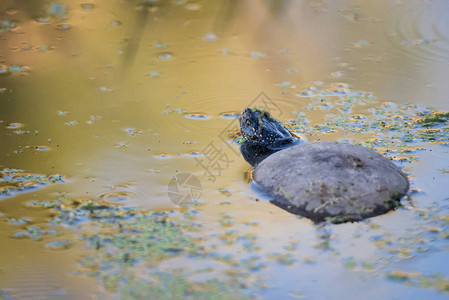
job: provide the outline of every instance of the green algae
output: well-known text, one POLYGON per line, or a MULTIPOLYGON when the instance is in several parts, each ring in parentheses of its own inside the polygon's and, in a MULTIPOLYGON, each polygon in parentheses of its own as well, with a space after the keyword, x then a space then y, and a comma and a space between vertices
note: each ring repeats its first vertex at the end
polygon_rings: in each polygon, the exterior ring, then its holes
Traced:
POLYGON ((50 175, 48 176, 40 174, 36 174, 26 173, 23 170, 6 168, 0 171, 0 196, 12 196, 14 192, 19 192, 24 191, 41 186, 43 186, 54 183, 64 183, 66 180, 64 176, 57 174, 50 175))
POLYGON ((108 290, 117 292, 130 299, 140 299, 141 297, 155 299, 171 299, 176 296, 189 299, 209 299, 213 296, 218 298, 229 297, 241 298, 243 290, 236 285, 226 281, 214 279, 203 283, 194 283, 185 276, 179 276, 175 273, 162 275, 153 272, 149 275, 155 279, 156 283, 134 278, 134 274, 126 272, 129 268, 139 266, 155 266, 162 261, 179 256, 185 256, 200 259, 210 255, 193 237, 189 235, 185 228, 197 228, 191 224, 173 220, 171 212, 152 212, 148 213, 137 214, 131 218, 114 223, 104 223, 99 232, 83 236, 87 246, 95 250, 94 254, 84 257, 79 261, 82 267, 92 271, 87 274, 101 279, 108 290), (95 270, 108 270, 108 276, 95 270))
POLYGON ((58 240, 49 242, 44 246, 48 249, 53 250, 66 250, 70 248, 73 244, 72 242, 64 239, 62 240, 58 240))
MULTIPOLYGON (((296 120, 290 122, 287 126, 296 133, 305 134, 316 137, 328 134, 343 134, 349 138, 341 139, 341 142, 350 142, 361 145, 392 157, 396 154, 406 154, 400 158, 405 162, 415 161, 417 157, 412 155, 415 151, 420 149, 417 145, 436 144, 449 145, 449 131, 448 127, 432 128, 447 121, 449 117, 449 112, 439 112, 434 108, 425 107, 417 105, 398 105, 388 102, 381 102, 369 93, 350 93, 344 95, 329 97, 324 101, 320 97, 312 98, 310 103, 303 112, 295 112, 296 120), (312 123, 309 119, 309 114, 316 110, 322 110, 322 103, 326 104, 326 113, 321 116, 323 123, 312 123), (404 148, 408 149, 412 146, 416 147, 414 151, 403 151, 404 148), (367 134, 372 138, 366 139, 367 134), (358 137, 361 133, 365 137, 358 137)), ((326 94, 322 91, 316 92, 320 94, 326 94)))
POLYGON ((425 289, 434 289, 440 292, 448 294, 449 292, 449 280, 441 274, 435 274, 427 276, 420 273, 414 272, 395 271, 391 271, 386 273, 385 272, 385 276, 390 279, 400 282, 402 282, 409 286, 414 286, 419 287, 425 289))
POLYGON ((286 253, 272 252, 274 253, 269 253, 267 257, 268 259, 276 261, 281 264, 284 265, 290 266, 294 264, 295 264, 296 260, 292 254, 290 253, 286 253))
POLYGON ((435 112, 428 115, 417 120, 415 121, 420 125, 421 125, 425 127, 432 127, 448 121, 449 119, 449 112, 435 112))
POLYGON ((17 25, 15 21, 10 20, 6 19, 2 19, 0 23, 0 34, 8 31, 12 30, 17 27, 17 25))
POLYGON ((213 279, 200 283, 196 283, 189 281, 185 275, 181 273, 175 273, 173 274, 160 272, 153 275, 154 282, 140 280, 132 281, 120 289, 121 298, 126 299, 185 299, 205 300, 208 299, 251 299, 242 293, 238 285, 213 279))
POLYGON ((25 231, 21 231, 13 233, 10 237, 17 239, 30 239, 34 241, 39 241, 43 240, 45 236, 53 236, 58 234, 59 233, 55 230, 46 230, 42 229, 38 226, 37 226, 31 225, 33 226, 28 226, 25 231))
POLYGON ((347 259, 344 264, 345 268, 349 269, 353 269, 357 267, 357 263, 354 259, 354 258, 350 257, 352 258, 347 259))
MULTIPOLYGON (((185 209, 183 214, 173 211, 144 212, 128 207, 123 207, 105 202, 98 202, 91 199, 77 199, 73 200, 61 198, 56 200, 32 201, 26 203, 26 207, 53 210, 54 214, 49 224, 64 226, 83 225, 93 226, 97 229, 92 233, 82 235, 81 240, 91 250, 90 254, 82 256, 78 263, 80 268, 78 274, 96 278, 101 281, 108 292, 117 294, 126 299, 138 299, 150 297, 152 299, 173 299, 172 295, 188 299, 242 299, 247 298, 247 290, 234 280, 223 278, 215 278, 202 282, 195 282, 189 279, 189 274, 176 272, 160 273, 151 268, 163 261, 180 256, 202 259, 208 258, 224 262, 228 259, 235 261, 231 257, 208 251, 190 233, 197 231, 201 224, 194 221, 199 213, 192 209, 185 209), (134 268, 148 268, 150 281, 135 277, 134 268)), ((13 238, 29 238, 39 242, 50 232, 35 226, 28 226, 27 230, 15 233, 13 238)), ((64 250, 69 248, 76 242, 63 239, 47 242, 46 247, 51 250, 64 250)), ((235 235, 235 242, 241 242, 244 249, 251 251, 257 238, 251 235, 235 235)), ((254 261, 242 261, 242 265, 246 265, 253 270, 259 269, 254 261)), ((222 221, 231 220, 232 215, 222 214, 222 221)), ((235 266, 240 263, 236 261, 231 265, 235 266)))
POLYGON ((188 254, 193 254, 200 253, 201 249, 195 244, 194 239, 182 233, 182 227, 169 219, 168 213, 158 213, 153 212, 143 215, 137 215, 131 219, 115 223, 108 226, 107 230, 97 233, 89 235, 84 235, 83 238, 87 243, 88 247, 96 249, 104 248, 113 249, 114 253, 116 257, 123 257, 127 254, 131 255, 132 259, 140 260, 141 259, 154 263, 161 260, 170 258, 183 253, 188 254))

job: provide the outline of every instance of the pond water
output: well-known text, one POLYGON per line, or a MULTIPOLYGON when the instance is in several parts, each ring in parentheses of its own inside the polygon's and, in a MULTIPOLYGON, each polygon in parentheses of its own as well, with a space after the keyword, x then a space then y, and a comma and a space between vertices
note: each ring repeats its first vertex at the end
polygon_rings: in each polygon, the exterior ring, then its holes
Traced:
POLYGON ((445 299, 449 291, 449 129, 448 125, 449 31, 449 2, 443 0, 327 1, 203 1, 169 0, 27 1, 1 0, 0 13, 0 299, 52 299, 227 298, 392 299, 445 299), (321 140, 361 143, 393 159, 411 179, 411 191, 397 211, 358 223, 316 225, 273 206, 248 179, 250 166, 242 159, 235 140, 240 112, 249 105, 264 108, 310 142, 321 140), (173 203, 177 192, 195 203, 182 209, 173 203), (178 191, 174 177, 187 181, 178 191))

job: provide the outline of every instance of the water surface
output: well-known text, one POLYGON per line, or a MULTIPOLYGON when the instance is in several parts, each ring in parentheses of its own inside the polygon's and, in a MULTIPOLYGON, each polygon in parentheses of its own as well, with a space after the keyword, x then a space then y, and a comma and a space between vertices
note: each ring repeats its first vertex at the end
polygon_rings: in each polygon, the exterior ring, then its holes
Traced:
MULTIPOLYGON (((245 106, 267 107, 275 117, 287 123, 304 113, 313 128, 299 126, 297 132, 310 140, 348 140, 362 143, 374 138, 395 140, 394 135, 404 137, 407 130, 345 130, 328 127, 346 110, 339 102, 359 94, 374 101, 361 105, 351 105, 351 115, 343 115, 348 120, 376 118, 372 111, 394 111, 387 117, 390 121, 408 112, 416 118, 431 112, 427 105, 442 111, 449 109, 447 82, 449 74, 449 4, 445 1, 276 1, 94 1, 22 1, 2 0, 0 8, 0 168, 21 169, 32 174, 63 174, 66 183, 39 185, 0 198, 0 297, 17 299, 64 298, 68 299, 114 297, 121 294, 98 276, 85 276, 86 264, 79 263, 90 253, 100 253, 80 238, 96 232, 105 225, 92 217, 79 216, 78 222, 54 221, 65 212, 33 207, 29 201, 77 200, 84 199, 148 211, 173 210, 186 217, 167 197, 167 186, 173 176, 185 171, 198 177, 203 187, 199 203, 192 208, 195 222, 202 225, 196 233, 210 256, 204 261, 181 254, 157 263, 156 270, 169 270, 179 266, 192 273, 196 268, 213 269, 206 277, 227 280, 234 274, 246 283, 245 292, 261 298, 351 298, 354 294, 366 295, 365 299, 443 299, 448 291, 448 194, 445 185, 448 175, 447 123, 441 125, 442 141, 420 140, 412 145, 424 149, 407 152, 397 162, 410 177, 413 191, 401 210, 360 223, 317 226, 287 213, 265 201, 247 182, 248 166, 242 159, 234 142, 238 114, 245 106), (34 225, 45 231, 40 239, 10 237, 34 225), (203 169, 213 153, 221 156, 220 164, 203 169), (220 256, 230 255, 237 265, 220 256)), ((152 276, 144 263, 131 270, 143 278, 152 276)), ((389 146, 398 150, 398 143, 391 145, 375 145, 375 149, 389 155, 389 146)), ((105 276, 112 276, 105 267, 105 276)))

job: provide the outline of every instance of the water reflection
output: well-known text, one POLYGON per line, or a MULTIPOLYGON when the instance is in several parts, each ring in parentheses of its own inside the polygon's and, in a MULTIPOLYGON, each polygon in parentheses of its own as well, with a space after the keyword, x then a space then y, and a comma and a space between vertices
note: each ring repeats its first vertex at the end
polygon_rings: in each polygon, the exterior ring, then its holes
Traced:
MULTIPOLYGON (((449 48, 449 1, 382 1, 369 2, 358 0, 318 1, 119 1, 101 0, 90 3, 82 1, 24 1, 2 0, 0 6, 0 165, 40 174, 65 174, 69 182, 52 193, 44 190, 0 201, 0 216, 22 220, 26 201, 60 197, 62 192, 69 198, 86 197, 152 209, 171 209, 175 206, 167 199, 167 184, 175 174, 187 171, 200 178, 204 187, 204 200, 200 205, 205 236, 209 231, 259 221, 260 227, 253 230, 260 236, 262 249, 272 251, 269 260, 288 264, 293 260, 285 251, 303 250, 295 260, 306 263, 287 272, 266 271, 283 275, 279 280, 298 278, 312 286, 316 280, 329 285, 334 275, 346 274, 346 288, 367 282, 345 269, 329 255, 331 272, 325 272, 319 253, 312 247, 316 229, 303 220, 284 215, 268 204, 259 202, 241 178, 248 168, 239 155, 232 134, 241 111, 263 91, 273 100, 282 121, 297 118, 294 112, 308 111, 311 122, 318 124, 335 99, 356 90, 369 91, 383 100, 448 108, 447 91, 449 48), (203 150, 207 148, 228 152, 229 166, 215 182, 210 178, 195 159, 208 160, 203 150), (291 235, 298 238, 282 253, 274 253, 277 243, 271 239, 289 240, 291 235), (124 182, 133 182, 133 192, 117 187, 124 182), (226 217, 217 224, 220 214, 236 213, 234 219, 226 217)), ((396 219, 390 216, 382 217, 382 234, 377 235, 368 230, 369 224, 347 225, 338 228, 337 248, 349 256, 375 261, 390 253, 377 252, 395 242, 389 234, 401 238, 407 230, 402 224, 424 226, 410 216, 418 213, 411 209, 397 212, 396 219), (340 245, 349 241, 359 246, 340 245), (351 234, 361 238, 354 243, 351 234)), ((5 239, 14 232, 6 222, 0 222, 1 258, 0 282, 16 269, 15 274, 27 274, 28 269, 45 270, 61 263, 43 254, 38 246, 23 247, 22 240, 5 239), (33 261, 33 253, 43 260, 42 265, 33 261), (23 249, 22 253, 12 253, 12 249, 23 249)), ((443 154, 436 149, 423 162, 408 171, 417 174, 416 183, 430 188, 435 183, 421 177, 428 165, 445 162, 443 154)), ((61 261, 74 262, 81 247, 67 243, 65 234, 58 242, 46 241, 47 247, 60 249, 61 261)), ((48 224, 49 213, 32 211, 33 223, 48 224)), ((323 248, 334 234, 317 228, 323 248)), ((418 195, 423 202, 440 197, 435 187, 427 194, 418 195)), ((23 287, 21 275, 14 275, 6 282, 10 286, 23 287)), ((311 138, 343 139, 349 137, 328 133, 311 138)), ((359 111, 347 118, 363 123, 366 116, 359 111)), ((354 266, 354 260, 342 257, 343 265, 354 266)), ((402 288, 390 283, 390 291, 403 292, 402 288)), ((265 295, 280 296, 272 287, 265 295)), ((225 233, 223 239, 233 240, 233 233, 225 233)), ((381 277, 373 276, 378 284, 385 284, 381 277)), ((57 282, 62 286, 70 286, 65 279, 57 282)), ((24 291, 32 291, 35 286, 25 285, 24 291)), ((439 179, 446 173, 431 173, 439 179)), ((375 266, 380 270, 386 266, 380 263, 375 266)), ((71 267, 61 264, 61 271, 71 267)), ((41 284, 54 287, 47 280, 41 284)), ((406 240, 414 237, 410 232, 406 240)))

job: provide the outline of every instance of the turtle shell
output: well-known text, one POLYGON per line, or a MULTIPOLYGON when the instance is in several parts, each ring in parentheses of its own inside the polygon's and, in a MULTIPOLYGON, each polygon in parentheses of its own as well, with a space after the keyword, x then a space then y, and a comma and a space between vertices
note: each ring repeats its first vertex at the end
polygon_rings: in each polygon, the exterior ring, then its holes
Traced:
POLYGON ((262 161, 254 170, 254 181, 273 197, 272 203, 292 213, 304 216, 315 222, 329 220, 335 223, 360 220, 382 214, 400 206, 400 200, 407 192, 409 188, 409 183, 405 174, 390 160, 373 151, 357 145, 328 142, 317 142, 298 145, 276 152, 262 161))

